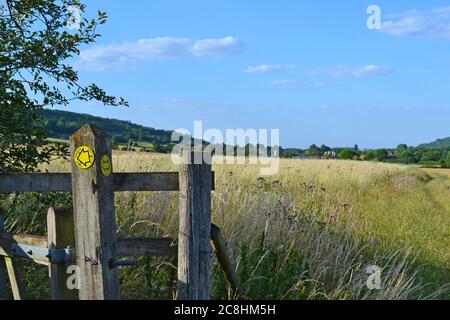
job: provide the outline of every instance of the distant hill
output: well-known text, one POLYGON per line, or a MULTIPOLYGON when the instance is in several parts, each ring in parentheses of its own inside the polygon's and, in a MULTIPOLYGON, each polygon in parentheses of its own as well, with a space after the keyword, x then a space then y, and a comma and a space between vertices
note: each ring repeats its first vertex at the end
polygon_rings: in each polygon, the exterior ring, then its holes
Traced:
MULTIPOLYGON (((132 122, 114 119, 98 117, 87 114, 83 114, 65 111, 53 110, 44 109, 40 111, 46 122, 47 129, 52 142, 61 143, 67 143, 71 135, 81 127, 86 124, 92 124, 106 132, 112 139, 114 149, 125 149, 166 153, 170 152, 175 144, 171 141, 172 131, 152 128, 132 123, 132 122)), ((429 149, 450 149, 450 136, 449 138, 439 139, 433 142, 420 145, 416 148, 429 149)), ((290 157, 303 155, 305 150, 290 148, 288 149, 281 149, 280 154, 283 157, 290 157)), ((339 153, 343 148, 331 148, 334 152, 339 153)))
POLYGON ((447 138, 439 139, 431 143, 423 144, 422 144, 418 146, 419 148, 434 149, 446 149, 450 148, 450 137, 447 138))
POLYGON ((39 112, 45 119, 48 132, 51 138, 58 139, 68 140, 72 134, 85 124, 92 124, 106 132, 112 138, 113 144, 120 145, 126 145, 133 141, 133 146, 140 149, 144 148, 149 151, 164 152, 168 152, 174 144, 171 141, 171 136, 173 131, 165 130, 161 130, 132 123, 127 121, 98 117, 86 114, 82 114, 71 112, 45 109, 39 112))

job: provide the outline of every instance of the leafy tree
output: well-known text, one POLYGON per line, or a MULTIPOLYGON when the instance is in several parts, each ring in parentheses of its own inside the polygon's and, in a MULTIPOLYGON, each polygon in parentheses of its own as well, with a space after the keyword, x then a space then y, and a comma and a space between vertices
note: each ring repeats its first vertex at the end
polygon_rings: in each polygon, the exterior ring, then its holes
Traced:
POLYGON ((419 160, 415 153, 411 150, 404 150, 398 154, 397 161, 398 162, 404 164, 414 164, 418 162, 419 160))
POLYGON ((388 159, 389 155, 388 151, 385 149, 379 149, 377 150, 373 150, 368 152, 366 158, 368 160, 383 161, 387 159, 388 159))
POLYGON ((342 160, 349 160, 354 159, 355 156, 357 156, 357 154, 354 150, 350 149, 345 149, 341 151, 340 151, 338 155, 338 158, 342 160))
POLYGON ((450 168, 450 151, 444 151, 442 157, 440 161, 442 167, 446 168, 450 168))
POLYGON ((37 164, 48 161, 54 156, 61 155, 61 148, 46 144, 47 133, 44 122, 38 111, 48 106, 67 105, 74 100, 97 100, 112 106, 129 104, 122 98, 118 99, 109 95, 95 84, 85 86, 80 82, 77 71, 68 63, 79 54, 79 46, 93 43, 99 36, 96 31, 97 26, 106 22, 106 14, 99 11, 96 19, 84 19, 85 5, 75 0, 4 0, 0 6, 0 41, 0 171, 33 171, 37 164), (76 21, 77 17, 74 13, 80 13, 80 20, 76 21), (67 26, 77 27, 72 29, 67 26))
POLYGON ((116 136, 113 136, 111 139, 111 148, 114 150, 119 150, 119 144, 118 144, 116 136))
POLYGON ((424 150, 421 157, 420 162, 426 163, 427 162, 433 162, 440 161, 440 160, 442 156, 442 152, 439 150, 435 150, 431 149, 429 150, 424 150))
POLYGON ((320 151, 323 153, 332 151, 333 150, 329 147, 323 144, 322 144, 320 148, 320 151))
POLYGON ((287 158, 292 158, 298 156, 298 152, 296 150, 288 149, 290 150, 285 150, 281 149, 280 151, 282 155, 282 157, 287 158))
POLYGON ((311 155, 320 155, 321 153, 321 149, 316 145, 314 144, 310 146, 308 150, 308 154, 311 155))

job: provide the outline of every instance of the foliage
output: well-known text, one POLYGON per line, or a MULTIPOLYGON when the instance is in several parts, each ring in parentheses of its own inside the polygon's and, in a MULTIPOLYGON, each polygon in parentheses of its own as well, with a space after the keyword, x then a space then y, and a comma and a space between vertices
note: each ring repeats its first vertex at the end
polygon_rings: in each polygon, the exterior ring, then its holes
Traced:
POLYGON ((311 155, 320 155, 322 151, 321 148, 320 148, 314 144, 309 147, 309 148, 306 152, 306 154, 311 155))
POLYGON ((344 149, 338 154, 338 158, 342 160, 350 160, 354 159, 357 155, 357 152, 353 150, 349 149, 344 149))
POLYGON ((356 144, 354 148, 330 148, 324 145, 320 149, 313 145, 306 150, 298 149, 281 149, 281 157, 286 158, 291 158, 312 155, 319 156, 323 159, 337 158, 343 160, 355 160, 372 161, 405 164, 418 164, 424 166, 435 167, 450 168, 450 148, 439 148, 415 147, 409 147, 405 144, 399 144, 396 149, 386 149, 360 150, 356 144))
POLYGON ((38 112, 41 108, 57 105, 67 105, 74 100, 98 100, 107 105, 128 105, 123 98, 118 99, 109 95, 95 84, 85 86, 81 84, 77 72, 70 64, 70 60, 80 54, 79 46, 94 43, 100 35, 96 32, 97 26, 106 22, 106 14, 100 11, 96 19, 87 19, 83 17, 86 7, 81 2, 74 0, 5 0, 4 4, 0 4, 0 86, 0 171, 33 171, 38 163, 49 161, 52 156, 60 155, 62 150, 58 147, 46 145, 47 135, 44 124, 38 112), (80 14, 80 21, 74 21, 73 10, 80 14), (71 30, 67 24, 75 23, 76 27, 71 30))
POLYGON ((172 131, 164 130, 160 130, 139 125, 126 121, 97 117, 86 114, 81 114, 70 112, 44 109, 38 113, 45 119, 45 123, 47 130, 52 138, 69 139, 71 135, 86 123, 90 123, 103 130, 111 137, 114 149, 118 149, 120 145, 126 145, 133 141, 139 143, 144 142, 148 146, 152 146, 153 151, 165 153, 170 151, 174 144, 171 141, 172 131))

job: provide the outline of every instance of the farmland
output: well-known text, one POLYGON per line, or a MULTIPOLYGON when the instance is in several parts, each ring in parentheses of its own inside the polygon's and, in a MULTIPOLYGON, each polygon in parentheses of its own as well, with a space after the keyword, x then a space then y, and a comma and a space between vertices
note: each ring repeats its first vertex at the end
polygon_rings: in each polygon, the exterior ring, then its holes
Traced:
MULTIPOLYGON (((428 172, 416 167, 380 163, 330 160, 292 160, 282 159, 280 173, 272 177, 260 177, 258 167, 249 165, 218 165, 213 168, 216 172, 216 190, 213 194, 213 222, 221 227, 241 283, 241 291, 244 297, 254 299, 418 299, 450 297, 450 179, 441 173, 428 172), (374 265, 381 268, 381 290, 369 290, 366 286, 367 268, 374 265)), ((159 236, 177 237, 177 198, 175 193, 125 193, 116 195, 118 236, 131 235, 140 237, 159 236)), ((176 265, 172 260, 141 258, 137 267, 121 269, 121 293, 123 298, 174 298, 176 294, 176 265)), ((36 199, 36 206, 19 199, 14 207, 8 207, 7 227, 12 230, 31 233, 45 233, 44 204, 50 205, 70 203, 70 197, 54 194, 52 199, 36 199)), ((114 171, 119 172, 177 171, 168 155, 145 153, 115 152, 113 156, 114 171)), ((45 298, 46 291, 45 270, 22 264, 27 271, 25 276, 30 298, 45 298)), ((226 283, 221 272, 214 263, 213 298, 228 299, 226 283)), ((70 163, 59 160, 45 168, 52 172, 69 172, 70 163)))

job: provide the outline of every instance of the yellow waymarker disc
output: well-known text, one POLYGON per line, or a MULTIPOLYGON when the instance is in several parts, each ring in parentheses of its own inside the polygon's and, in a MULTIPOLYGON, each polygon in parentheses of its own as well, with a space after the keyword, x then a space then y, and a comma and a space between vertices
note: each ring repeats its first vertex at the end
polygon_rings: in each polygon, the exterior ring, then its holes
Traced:
POLYGON ((101 159, 101 167, 102 173, 104 176, 108 176, 111 174, 112 170, 112 163, 110 157, 107 155, 103 155, 101 159))
POLYGON ((88 147, 86 146, 82 146, 78 148, 77 148, 74 154, 74 160, 75 164, 82 169, 88 169, 94 164, 95 158, 94 152, 88 147))

